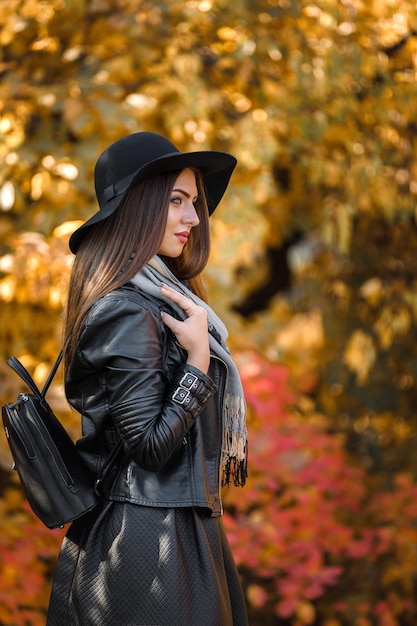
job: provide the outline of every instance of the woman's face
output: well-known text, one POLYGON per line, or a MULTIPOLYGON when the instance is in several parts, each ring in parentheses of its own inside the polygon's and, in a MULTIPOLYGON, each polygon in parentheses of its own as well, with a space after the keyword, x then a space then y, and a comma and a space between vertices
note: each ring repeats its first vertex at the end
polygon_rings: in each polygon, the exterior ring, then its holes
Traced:
POLYGON ((191 169, 184 169, 179 175, 175 182, 171 195, 164 235, 158 254, 169 257, 174 258, 178 257, 182 252, 184 247, 187 243, 191 229, 199 224, 199 219, 194 205, 198 196, 198 191, 195 176, 191 169))

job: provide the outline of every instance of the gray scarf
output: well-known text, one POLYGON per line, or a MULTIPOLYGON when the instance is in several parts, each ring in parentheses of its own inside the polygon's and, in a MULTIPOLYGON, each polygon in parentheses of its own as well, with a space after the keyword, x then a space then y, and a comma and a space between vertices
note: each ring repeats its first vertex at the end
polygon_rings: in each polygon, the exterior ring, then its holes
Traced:
POLYGON ((228 335, 226 327, 210 307, 193 293, 185 284, 178 280, 166 265, 159 257, 155 255, 130 281, 139 288, 142 292, 166 303, 175 311, 180 319, 185 319, 185 313, 180 307, 167 298, 163 297, 160 290, 162 283, 167 284, 206 309, 208 317, 209 341, 211 353, 222 360, 226 364, 227 376, 223 401, 223 443, 222 454, 223 484, 230 484, 231 478, 236 486, 244 486, 247 474, 247 450, 246 405, 242 385, 237 368, 225 343, 228 335))

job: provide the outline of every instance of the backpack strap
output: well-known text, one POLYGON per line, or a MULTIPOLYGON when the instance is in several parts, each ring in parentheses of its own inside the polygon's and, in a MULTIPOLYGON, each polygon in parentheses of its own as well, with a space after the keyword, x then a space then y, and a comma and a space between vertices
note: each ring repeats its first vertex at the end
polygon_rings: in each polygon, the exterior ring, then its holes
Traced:
POLYGON ((40 391, 32 377, 28 371, 23 365, 16 357, 13 356, 8 359, 7 363, 18 375, 32 391, 39 399, 42 399, 42 395, 40 391))
POLYGON ((61 350, 56 361, 51 370, 41 392, 29 372, 17 358, 13 356, 8 359, 7 363, 18 375, 39 399, 43 400, 59 366, 63 356, 63 352, 61 350))
POLYGON ((44 398, 47 392, 62 360, 63 356, 63 350, 61 349, 56 361, 53 366, 49 374, 47 379, 41 392, 42 397, 44 398))

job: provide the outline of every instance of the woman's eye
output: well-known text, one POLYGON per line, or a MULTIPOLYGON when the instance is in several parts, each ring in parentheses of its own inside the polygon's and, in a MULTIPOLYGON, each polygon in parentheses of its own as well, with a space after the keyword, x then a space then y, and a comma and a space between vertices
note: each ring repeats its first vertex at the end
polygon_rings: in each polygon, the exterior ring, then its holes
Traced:
POLYGON ((171 203, 178 205, 180 205, 182 201, 180 197, 172 197, 171 199, 171 203))

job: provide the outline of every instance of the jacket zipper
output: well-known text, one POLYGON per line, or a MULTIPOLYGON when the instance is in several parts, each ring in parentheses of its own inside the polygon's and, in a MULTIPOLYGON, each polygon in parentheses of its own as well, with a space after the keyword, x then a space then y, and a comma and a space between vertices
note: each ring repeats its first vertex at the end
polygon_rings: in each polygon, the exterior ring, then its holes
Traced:
POLYGON ((211 354, 211 358, 216 360, 224 366, 226 373, 226 375, 223 374, 222 368, 220 368, 219 375, 221 386, 221 390, 222 394, 218 393, 218 409, 220 418, 221 430, 221 440, 220 453, 218 459, 219 472, 218 485, 218 494, 220 505, 220 512, 223 516, 223 506, 221 494, 221 475, 222 469, 221 464, 223 445, 223 403, 220 398, 223 398, 226 380, 227 380, 228 370, 226 363, 219 357, 211 354))

